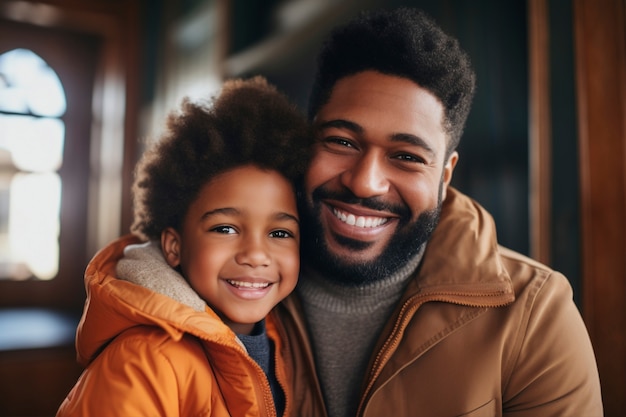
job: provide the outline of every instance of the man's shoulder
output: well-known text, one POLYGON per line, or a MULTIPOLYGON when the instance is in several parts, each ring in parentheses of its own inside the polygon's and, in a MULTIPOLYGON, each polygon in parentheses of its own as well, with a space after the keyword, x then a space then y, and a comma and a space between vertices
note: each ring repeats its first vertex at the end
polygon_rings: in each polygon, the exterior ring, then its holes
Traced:
POLYGON ((539 297, 543 294, 551 294, 571 300, 573 290, 570 282, 565 275, 549 266, 518 252, 499 245, 498 249, 502 260, 502 265, 507 271, 513 284, 517 299, 524 293, 534 298, 539 297))
POLYGON ((550 273, 555 272, 551 267, 517 251, 501 245, 498 245, 498 250, 504 262, 509 265, 515 265, 521 267, 529 268, 536 271, 538 273, 550 273))

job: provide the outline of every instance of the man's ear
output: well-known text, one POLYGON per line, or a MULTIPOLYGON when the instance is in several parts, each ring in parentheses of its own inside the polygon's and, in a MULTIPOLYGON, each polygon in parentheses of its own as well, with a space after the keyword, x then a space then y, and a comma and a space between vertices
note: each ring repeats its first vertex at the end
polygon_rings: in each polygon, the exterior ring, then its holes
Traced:
POLYGON ((174 228, 168 227, 161 234, 161 247, 166 261, 171 267, 176 268, 180 263, 180 258, 181 238, 178 232, 174 228))
POLYGON ((453 151, 448 158, 444 166, 442 179, 443 183, 442 197, 442 201, 445 200, 447 193, 447 188, 451 181, 454 169, 459 159, 459 155, 457 151, 453 151))

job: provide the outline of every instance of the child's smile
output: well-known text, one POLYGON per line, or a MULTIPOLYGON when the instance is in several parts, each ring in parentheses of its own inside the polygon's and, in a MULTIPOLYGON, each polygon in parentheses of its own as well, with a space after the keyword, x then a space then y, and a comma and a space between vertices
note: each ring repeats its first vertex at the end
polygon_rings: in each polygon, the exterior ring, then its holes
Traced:
POLYGON ((179 265, 185 277, 193 288, 222 319, 237 333, 245 334, 251 331, 255 323, 263 319, 271 309, 295 288, 299 271, 299 245, 300 235, 296 202, 293 188, 290 182, 275 171, 264 170, 252 165, 245 165, 225 172, 215 177, 201 188, 199 195, 189 208, 180 231, 169 228, 164 233, 162 243, 168 262, 173 266, 179 265))

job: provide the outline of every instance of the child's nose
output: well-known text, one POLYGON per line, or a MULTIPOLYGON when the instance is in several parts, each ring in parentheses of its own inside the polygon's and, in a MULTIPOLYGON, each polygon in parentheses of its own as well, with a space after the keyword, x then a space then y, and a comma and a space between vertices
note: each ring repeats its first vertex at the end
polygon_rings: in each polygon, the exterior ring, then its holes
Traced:
POLYGON ((254 267, 268 266, 270 263, 270 255, 268 250, 262 239, 256 238, 252 239, 247 239, 245 243, 242 245, 235 258, 238 264, 254 267))

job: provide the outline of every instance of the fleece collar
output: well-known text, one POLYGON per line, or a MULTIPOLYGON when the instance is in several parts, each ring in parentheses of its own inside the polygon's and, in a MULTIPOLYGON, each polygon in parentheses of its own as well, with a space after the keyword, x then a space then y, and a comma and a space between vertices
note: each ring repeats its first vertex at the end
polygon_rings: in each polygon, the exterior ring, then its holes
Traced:
POLYGON ((207 305, 190 286, 186 280, 175 270, 168 265, 165 260, 158 242, 151 241, 146 243, 130 245, 124 248, 124 257, 118 262, 116 270, 118 278, 128 281, 163 295, 167 296, 180 303, 188 306, 197 311, 204 311, 207 305))

